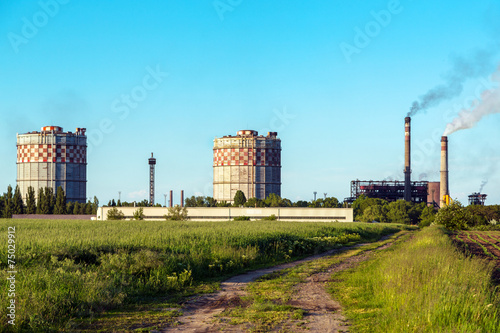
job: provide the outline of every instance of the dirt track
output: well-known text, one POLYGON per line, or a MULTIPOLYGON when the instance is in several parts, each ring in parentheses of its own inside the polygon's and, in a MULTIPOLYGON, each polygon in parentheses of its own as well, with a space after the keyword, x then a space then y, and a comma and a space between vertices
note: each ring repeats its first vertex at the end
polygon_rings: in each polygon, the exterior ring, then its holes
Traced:
MULTIPOLYGON (((167 327, 157 332, 243 332, 247 330, 243 327, 224 324, 222 320, 217 320, 215 316, 220 314, 228 308, 245 305, 241 298, 246 295, 245 289, 248 283, 264 275, 272 273, 345 250, 361 246, 367 244, 360 244, 353 246, 333 250, 297 261, 254 271, 233 277, 222 283, 220 291, 211 294, 196 296, 185 303, 182 310, 183 314, 178 320, 177 326, 167 327)), ((306 311, 305 320, 307 324, 300 327, 294 326, 293 330, 288 331, 305 332, 348 332, 348 324, 343 316, 340 304, 331 298, 325 290, 325 285, 333 273, 352 267, 369 258, 373 252, 373 250, 346 259, 337 264, 332 266, 326 271, 312 275, 303 283, 298 284, 290 304, 306 311)), ((389 243, 377 249, 385 248, 393 244, 389 243)))

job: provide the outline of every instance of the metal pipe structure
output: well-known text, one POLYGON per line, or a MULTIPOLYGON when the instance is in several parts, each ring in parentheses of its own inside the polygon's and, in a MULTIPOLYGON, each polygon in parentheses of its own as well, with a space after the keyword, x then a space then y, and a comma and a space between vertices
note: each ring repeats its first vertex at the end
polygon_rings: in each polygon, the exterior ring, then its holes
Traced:
POLYGON ((404 170, 405 180, 404 196, 404 200, 410 202, 412 197, 411 192, 412 188, 411 187, 411 117, 405 117, 405 166, 404 170))
POLYGON ((154 206, 154 193, 155 173, 155 168, 156 160, 153 156, 153 153, 151 153, 151 158, 149 158, 150 172, 150 194, 149 192, 150 200, 150 206, 154 206))
POLYGON ((447 136, 441 136, 441 159, 440 182, 440 207, 442 208, 447 204, 446 201, 447 196, 449 196, 448 175, 448 140, 447 136))

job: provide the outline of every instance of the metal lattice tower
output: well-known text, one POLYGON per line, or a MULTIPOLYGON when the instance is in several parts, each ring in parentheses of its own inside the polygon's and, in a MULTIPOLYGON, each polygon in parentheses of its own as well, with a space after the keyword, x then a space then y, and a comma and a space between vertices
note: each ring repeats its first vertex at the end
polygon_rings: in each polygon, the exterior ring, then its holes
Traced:
POLYGON ((149 193, 150 201, 150 205, 153 206, 154 204, 154 192, 155 174, 155 170, 156 160, 153 156, 153 153, 151 153, 151 158, 149 158, 150 172, 150 189, 149 193))

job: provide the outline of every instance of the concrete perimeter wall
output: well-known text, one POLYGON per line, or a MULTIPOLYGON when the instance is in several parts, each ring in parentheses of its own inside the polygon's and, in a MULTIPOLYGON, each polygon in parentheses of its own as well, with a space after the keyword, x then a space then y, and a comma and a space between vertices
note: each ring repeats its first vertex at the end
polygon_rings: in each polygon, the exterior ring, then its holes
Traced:
MULTIPOLYGON (((199 221, 227 221, 239 216, 247 216, 254 220, 258 220, 270 216, 274 214, 279 221, 318 221, 329 222, 333 221, 346 222, 353 222, 353 208, 287 208, 283 207, 273 208, 269 207, 261 208, 214 207, 212 208, 196 207, 187 207, 188 216, 188 220, 199 221)), ((168 214, 168 208, 160 207, 143 207, 144 220, 160 220, 165 219, 164 216, 168 214)), ((140 207, 115 207, 124 213, 126 219, 132 219, 134 212, 140 207)), ((97 213, 97 220, 105 220, 107 215, 107 211, 113 207, 99 207, 97 213)))

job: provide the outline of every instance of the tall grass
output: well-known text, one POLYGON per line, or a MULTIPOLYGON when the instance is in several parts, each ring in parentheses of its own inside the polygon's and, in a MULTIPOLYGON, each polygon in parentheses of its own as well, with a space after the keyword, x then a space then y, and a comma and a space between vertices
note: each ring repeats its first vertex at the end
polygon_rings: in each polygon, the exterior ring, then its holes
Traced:
POLYGON ((330 284, 331 292, 345 306, 347 315, 353 324, 353 331, 362 332, 500 332, 500 298, 497 290, 491 284, 490 279, 493 268, 484 261, 466 257, 457 251, 442 228, 430 227, 423 230, 408 242, 400 244, 381 254, 375 259, 364 264, 359 268, 341 273, 333 278, 340 281, 330 284))
MULTIPOLYGON (((325 250, 348 242, 374 240, 385 234, 400 230, 401 226, 393 225, 372 225, 353 223, 210 222, 122 221, 72 221, 0 220, 0 224, 4 241, 0 242, 0 253, 7 253, 7 226, 16 226, 16 281, 16 329, 36 330, 62 327, 70 318, 90 316, 103 310, 118 306, 136 297, 151 295, 169 295, 196 284, 230 275, 260 266, 272 264, 325 250)), ((6 281, 7 255, 0 258, 1 280, 6 281)), ((0 304, 7 304, 7 294, 4 290, 5 282, 1 282, 0 304)), ((6 306, 1 306, 0 317, 6 318, 6 306)))

